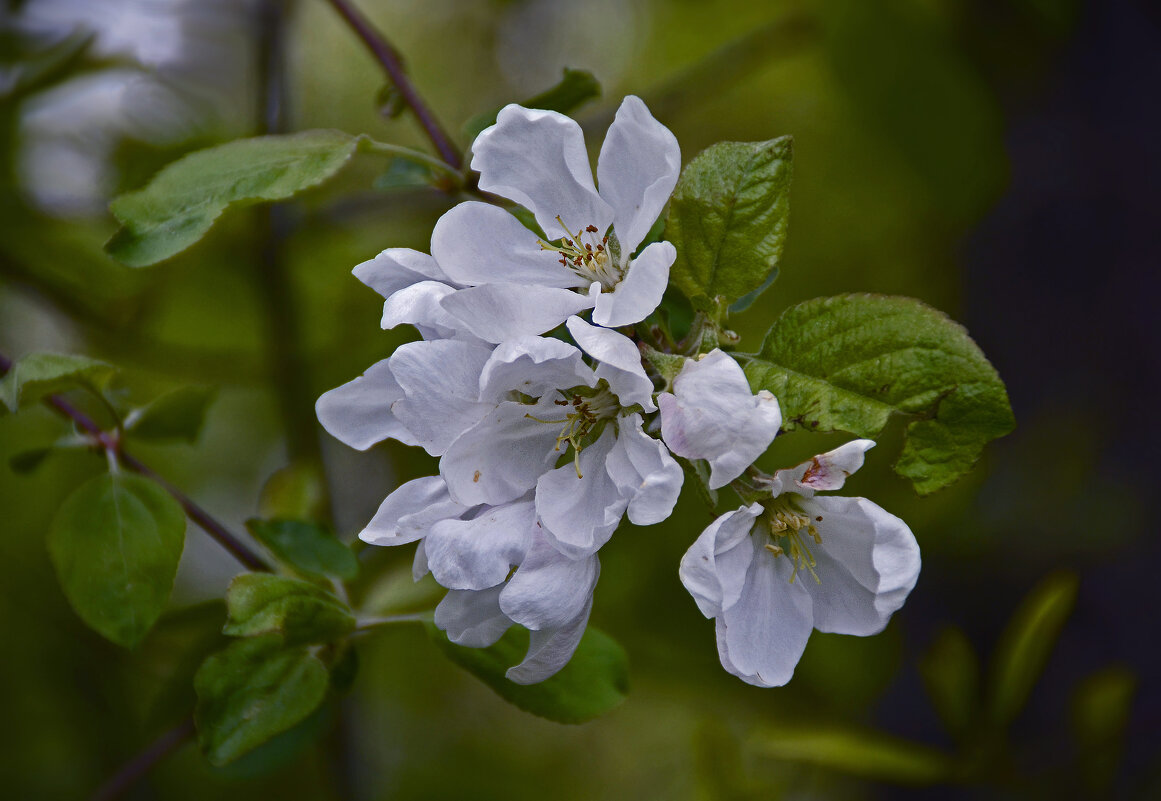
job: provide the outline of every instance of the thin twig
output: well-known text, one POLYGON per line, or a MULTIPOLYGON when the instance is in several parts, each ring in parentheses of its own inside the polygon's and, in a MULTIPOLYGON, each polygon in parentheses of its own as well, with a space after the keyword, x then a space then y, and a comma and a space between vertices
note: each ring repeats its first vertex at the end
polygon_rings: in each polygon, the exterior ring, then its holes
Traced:
POLYGON ((156 740, 126 763, 90 797, 90 801, 112 801, 120 797, 138 781, 158 762, 193 737, 195 730, 194 722, 191 716, 176 727, 164 733, 156 740))
POLYGON ((421 97, 407 75, 397 51, 381 33, 347 0, 328 0, 356 34, 383 68, 399 95, 415 115, 432 144, 446 163, 458 169, 462 168, 463 162, 462 154, 441 125, 430 108, 421 97))
MULTIPOLYGON (((45 403, 72 421, 92 437, 104 449, 115 454, 119 462, 127 468, 156 482, 180 504, 188 517, 196 523, 245 566, 252 571, 271 572, 270 566, 236 537, 224 526, 182 492, 162 478, 154 471, 124 449, 120 437, 106 432, 90 417, 59 395, 53 394, 44 399, 45 403)), ((12 368, 12 361, 0 353, 0 377, 12 368)))

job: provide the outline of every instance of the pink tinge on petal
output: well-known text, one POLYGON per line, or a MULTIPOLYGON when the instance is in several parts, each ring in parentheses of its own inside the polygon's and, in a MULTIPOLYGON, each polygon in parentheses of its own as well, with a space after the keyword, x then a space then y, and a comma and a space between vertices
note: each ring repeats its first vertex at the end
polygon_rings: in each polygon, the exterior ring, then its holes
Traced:
POLYGON ((808 462, 794 469, 795 471, 804 468, 801 476, 796 482, 799 486, 817 491, 830 491, 840 489, 844 484, 846 479, 862 466, 865 452, 875 445, 874 441, 861 439, 849 442, 833 450, 814 457, 808 462))

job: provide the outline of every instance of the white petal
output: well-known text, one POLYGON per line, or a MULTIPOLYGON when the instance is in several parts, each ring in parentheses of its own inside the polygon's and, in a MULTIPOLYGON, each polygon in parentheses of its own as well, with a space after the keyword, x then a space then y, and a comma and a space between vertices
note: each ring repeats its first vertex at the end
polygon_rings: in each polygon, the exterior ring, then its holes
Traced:
POLYGON ((718 517, 707 527, 683 556, 680 563, 679 576, 683 584, 693 597, 705 617, 712 618, 721 615, 724 608, 734 605, 740 596, 754 551, 753 541, 749 534, 754 521, 763 511, 759 503, 731 511, 718 517))
POLYGON ((323 394, 316 403, 316 414, 322 426, 333 436, 352 448, 364 450, 387 438, 393 438, 410 445, 418 444, 417 440, 392 413, 391 405, 403 396, 403 391, 393 375, 386 359, 372 366, 362 376, 323 394))
POLYGON ((467 520, 446 520, 435 524, 425 541, 425 552, 429 568, 439 584, 450 589, 483 589, 497 585, 505 581, 511 568, 523 560, 536 519, 534 504, 530 501, 494 507, 486 507, 474 518, 467 520))
POLYGON ((737 603, 725 609, 717 621, 719 655, 724 668, 748 683, 765 687, 780 686, 789 681, 804 650, 812 628, 811 602, 800 575, 793 584, 789 583, 792 567, 787 557, 776 557, 765 549, 756 547, 746 575, 745 584, 737 603))
POLYGON ((640 404, 645 411, 655 411, 656 407, 652 399, 653 384, 646 374, 641 361, 641 354, 636 345, 627 337, 615 331, 591 325, 575 315, 566 321, 566 326, 577 343, 590 355, 599 361, 596 372, 597 377, 607 381, 611 390, 625 407, 640 404))
POLYGON ((627 515, 635 525, 652 525, 669 517, 679 496, 684 477, 682 469, 670 455, 668 450, 662 442, 644 433, 640 416, 636 414, 619 418, 617 441, 606 462, 606 470, 622 495, 628 499, 627 515))
POLYGON ((414 436, 414 440, 434 456, 440 456, 458 435, 481 419, 494 405, 479 401, 479 376, 492 351, 485 346, 460 341, 436 340, 407 343, 398 348, 389 360, 392 373, 404 391, 404 397, 393 404, 392 411, 414 436))
POLYGON ((493 205, 477 201, 468 201, 454 206, 437 221, 432 233, 432 253, 442 269, 452 280, 465 285, 477 285, 496 282, 522 283, 565 288, 583 286, 585 282, 569 269, 559 264, 560 254, 542 248, 537 236, 506 210, 493 205))
POLYGON ((866 499, 828 496, 802 501, 803 511, 814 518, 821 517, 815 524, 822 539, 822 545, 812 547, 818 563, 815 569, 821 583, 816 583, 811 579, 803 582, 814 601, 814 626, 822 631, 864 636, 879 632, 885 627, 892 613, 901 607, 917 580, 921 564, 918 544, 905 522, 866 499))
POLYGON ((372 519, 359 535, 360 539, 375 545, 396 545, 412 542, 425 536, 437 521, 461 517, 469 509, 452 501, 444 481, 438 476, 427 476, 404 483, 387 496, 372 519))
POLYGON ((681 167, 680 149, 676 137, 652 116, 642 100, 632 95, 625 97, 607 134, 599 156, 597 171, 600 195, 614 208, 614 226, 625 254, 633 253, 659 216, 675 187, 681 167))
POLYGON ((558 552, 544 536, 535 536, 523 561, 499 596, 500 607, 508 617, 534 631, 559 628, 575 620, 591 602, 600 570, 599 559, 594 555, 573 559, 558 552))
POLYGON ((588 621, 592 603, 591 599, 578 617, 565 626, 554 630, 549 629, 531 632, 529 648, 525 658, 520 664, 509 669, 506 673, 507 678, 517 684, 533 684, 547 679, 562 669, 573 656, 583 636, 588 621))
POLYGON ((768 392, 751 393, 743 371, 731 357, 718 349, 695 360, 689 360, 674 381, 674 394, 663 393, 658 399, 661 409, 663 439, 673 452, 681 456, 708 460, 711 470, 709 488, 721 487, 740 475, 766 450, 781 425, 781 416, 776 399, 768 392))
POLYGON ((570 463, 541 475, 536 486, 536 507, 540 519, 558 549, 575 559, 594 553, 608 541, 619 524, 628 504, 628 498, 623 496, 605 468, 605 463, 616 439, 613 426, 609 424, 596 441, 583 448, 579 456, 580 479, 575 465, 570 463))
POLYGON ((790 491, 810 498, 815 491, 831 491, 841 489, 846 479, 863 465, 865 452, 876 445, 873 440, 860 439, 848 442, 835 449, 817 456, 792 468, 778 470, 766 484, 775 496, 790 491))
POLYGON ((532 211, 541 227, 550 238, 557 239, 566 234, 572 235, 590 225, 594 225, 603 233, 613 221, 613 210, 596 192, 582 131, 574 120, 557 112, 529 109, 512 104, 499 111, 496 124, 479 134, 472 147, 474 154, 470 167, 480 173, 480 188, 515 201, 532 211), (561 217, 569 231, 561 230, 556 216, 561 217))
POLYGON ((418 541, 413 560, 412 573, 413 581, 418 582, 430 572, 428 567, 424 545, 424 539, 418 541))
POLYGON ((592 306, 592 300, 587 296, 570 290, 533 284, 492 283, 460 290, 441 300, 444 309, 465 328, 476 336, 488 342, 497 343, 510 339, 542 334, 557 328, 567 317, 592 306))
POLYGON ((555 449, 556 439, 563 425, 541 423, 534 419, 555 420, 560 408, 548 401, 537 405, 508 402, 501 403, 474 426, 463 433, 450 445, 440 462, 440 471, 447 482, 452 497, 465 505, 472 506, 482 503, 496 505, 514 500, 534 487, 538 478, 552 466, 560 454, 555 449))
POLYGON ((559 389, 567 389, 583 385, 591 387, 596 384, 596 376, 584 362, 580 351, 571 345, 555 338, 535 337, 523 337, 513 341, 505 342, 496 347, 482 371, 480 379, 480 399, 497 402, 508 397, 508 393, 515 391, 535 399, 559 389))
POLYGON ((668 283, 670 269, 676 257, 676 250, 671 243, 662 241, 650 244, 631 262, 625 275, 611 292, 602 292, 594 297, 593 321, 607 327, 618 327, 642 321, 658 307, 668 283))
POLYGON ((352 270, 355 277, 386 299, 398 291, 420 281, 429 280, 451 283, 432 256, 411 249, 401 248, 392 248, 383 251, 371 260, 360 263, 352 270))
POLYGON ((441 338, 449 338, 456 335, 462 325, 439 304, 442 299, 456 290, 449 285, 434 281, 424 280, 401 289, 389 296, 384 305, 383 315, 381 324, 383 329, 389 329, 401 324, 411 324, 423 331, 431 331, 435 336, 425 336, 424 339, 441 338))
POLYGON ((437 627, 445 631, 452 642, 463 646, 481 648, 491 646, 500 639, 512 623, 500 610, 498 600, 502 585, 481 591, 463 590, 450 590, 435 610, 434 621, 437 627))

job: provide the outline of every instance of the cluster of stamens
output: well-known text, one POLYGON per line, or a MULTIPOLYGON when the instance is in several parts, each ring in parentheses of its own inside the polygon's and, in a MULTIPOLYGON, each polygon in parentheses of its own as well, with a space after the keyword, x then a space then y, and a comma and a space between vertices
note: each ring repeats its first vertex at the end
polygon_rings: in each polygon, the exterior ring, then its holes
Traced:
POLYGON ((807 570, 817 583, 822 583, 815 571, 817 561, 807 542, 812 539, 814 544, 819 545, 823 542, 813 522, 820 522, 822 518, 817 516, 813 521, 799 509, 788 496, 780 496, 767 506, 767 512, 762 519, 768 530, 771 541, 763 546, 777 557, 785 555, 793 564, 793 571, 789 582, 793 584, 800 570, 807 570))
POLYGON ((609 237, 606 235, 598 240, 599 229, 591 224, 574 234, 565 226, 559 214, 556 218, 562 229, 570 233, 555 244, 538 239, 542 250, 552 251, 560 254, 559 262, 587 282, 597 281, 601 283, 603 290, 612 290, 621 279, 620 269, 608 251, 609 237))
POLYGON ((606 388, 601 387, 595 394, 585 395, 576 390, 560 391, 562 398, 554 401, 555 405, 568 409, 564 418, 551 420, 542 419, 526 413, 527 418, 546 424, 564 424, 560 434, 556 439, 555 451, 567 450, 570 445, 573 450, 573 459, 578 479, 583 477, 579 463, 579 456, 585 445, 585 440, 600 421, 614 417, 620 408, 619 400, 606 388))

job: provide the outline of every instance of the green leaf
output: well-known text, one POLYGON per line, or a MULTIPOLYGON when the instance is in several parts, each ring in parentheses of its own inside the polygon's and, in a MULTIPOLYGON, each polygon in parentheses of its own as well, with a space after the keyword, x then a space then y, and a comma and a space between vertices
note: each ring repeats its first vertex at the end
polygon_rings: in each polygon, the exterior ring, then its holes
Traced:
POLYGON ((433 185, 435 180, 432 170, 424 165, 401 158, 397 158, 392 160, 386 172, 377 177, 372 186, 378 190, 384 191, 433 185))
POLYGON ((788 726, 757 735, 752 743, 758 753, 781 760, 812 765, 861 777, 900 784, 926 785, 946 781, 954 774, 954 763, 947 754, 924 745, 893 737, 877 731, 825 726, 810 727, 788 726))
POLYGON ((216 393, 212 387, 187 386, 165 394, 126 420, 126 430, 136 438, 156 440, 183 439, 191 443, 195 442, 204 423, 206 412, 216 393))
POLYGON ((349 633, 355 627, 355 620, 348 607, 331 593, 309 582, 294 578, 263 573, 244 573, 234 578, 227 592, 228 619, 222 631, 229 636, 250 637, 274 633, 281 634, 287 645, 330 642, 349 633))
POLYGON ((1104 798, 1113 797, 1111 792, 1123 754, 1125 733, 1132 711, 1132 702, 1137 686, 1137 678, 1131 670, 1122 666, 1110 666, 1086 677, 1077 688, 1072 698, 1071 713, 1072 731, 1078 748, 1077 761, 1088 790, 1087 797, 1104 798))
MULTIPOLYGON (((550 110, 568 114, 589 100, 600 96, 602 87, 590 71, 573 69, 565 67, 559 83, 539 94, 520 102, 519 105, 528 108, 550 110)), ((469 138, 473 139, 486 128, 494 124, 497 116, 502 107, 498 107, 490 111, 479 114, 469 119, 462 127, 469 138)))
POLYGON ((308 460, 294 462, 275 471, 266 482, 261 491, 259 501, 259 511, 262 518, 317 520, 325 517, 327 508, 327 492, 325 476, 320 465, 316 462, 308 460))
POLYGON ((1072 573, 1060 573, 1045 579, 1026 597, 1008 624, 998 644, 991 663, 987 710, 989 720, 998 727, 1008 725, 1022 709, 1041 674, 1063 627, 1075 604, 1078 587, 1078 578, 1072 573))
POLYGON ((48 549, 65 595, 80 617, 91 627, 116 644, 131 648, 138 644, 158 618, 168 601, 183 549, 186 519, 180 506, 164 489, 148 479, 128 474, 100 475, 77 488, 62 504, 48 534, 48 549))
POLYGON ((867 439, 877 437, 893 413, 908 415, 904 445, 894 470, 912 481, 918 493, 926 494, 947 486, 971 469, 986 443, 1013 430, 1014 422, 1005 387, 994 369, 964 329, 942 313, 912 298, 851 294, 806 301, 785 311, 766 335, 760 354, 744 368, 753 388, 772 391, 782 407, 784 430, 845 431, 867 439))
POLYGON ((980 671, 978 657, 964 633, 959 628, 949 627, 941 632, 919 662, 919 670, 928 694, 947 731, 954 736, 962 738, 974 725, 980 706, 980 671))
POLYGON ((13 472, 24 474, 33 473, 53 451, 53 447, 41 447, 20 452, 9 457, 9 465, 13 472))
POLYGON ((236 204, 285 199, 327 180, 345 165, 358 146, 359 139, 339 130, 312 130, 293 134, 242 139, 192 153, 163 168, 143 189, 116 197, 109 208, 122 225, 106 245, 109 254, 133 268, 151 265, 175 255, 198 241, 225 209, 236 204))
POLYGON ((789 193, 792 170, 792 138, 783 137, 763 142, 749 143, 722 142, 709 147, 683 169, 670 204, 665 236, 678 250, 671 274, 673 282, 700 308, 706 309, 721 297, 729 304, 771 283, 777 271, 787 234, 789 215, 789 193))
POLYGON ((306 719, 325 699, 329 682, 327 667, 304 646, 287 648, 277 634, 262 637, 241 639, 206 660, 195 676, 194 684, 198 700, 195 715, 200 744, 210 763, 220 766, 231 762, 306 719))
POLYGON ((112 365, 80 355, 41 352, 28 355, 16 362, 0 381, 0 398, 10 411, 15 411, 22 405, 26 405, 46 395, 81 385, 86 385, 99 391, 117 371, 112 365))
POLYGON ((628 661, 624 649, 608 635, 590 626, 586 631, 573 657, 561 671, 543 682, 529 685, 516 684, 505 677, 505 670, 523 660, 528 644, 528 631, 520 627, 513 627, 493 646, 481 649, 462 647, 451 643, 444 633, 431 624, 426 625, 432 639, 451 660, 476 676, 503 698, 524 711, 561 723, 575 724, 589 720, 607 712, 622 702, 628 693, 628 661))
POLYGON ((278 519, 274 520, 262 520, 252 519, 247 522, 247 527, 256 539, 268 548, 282 562, 297 571, 311 577, 333 576, 345 580, 353 580, 358 572, 358 562, 354 553, 322 525, 306 521, 278 519))

